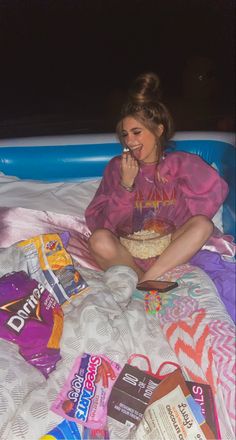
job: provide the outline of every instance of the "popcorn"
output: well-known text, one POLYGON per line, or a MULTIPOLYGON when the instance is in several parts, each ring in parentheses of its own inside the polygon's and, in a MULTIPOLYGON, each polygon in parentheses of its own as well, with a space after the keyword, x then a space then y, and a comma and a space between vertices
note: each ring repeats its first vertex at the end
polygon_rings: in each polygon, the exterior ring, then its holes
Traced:
POLYGON ((120 237, 120 242, 128 249, 132 256, 143 259, 147 259, 153 257, 159 256, 167 247, 171 241, 171 233, 164 235, 162 235, 152 230, 141 230, 136 232, 135 232, 124 237, 120 237))

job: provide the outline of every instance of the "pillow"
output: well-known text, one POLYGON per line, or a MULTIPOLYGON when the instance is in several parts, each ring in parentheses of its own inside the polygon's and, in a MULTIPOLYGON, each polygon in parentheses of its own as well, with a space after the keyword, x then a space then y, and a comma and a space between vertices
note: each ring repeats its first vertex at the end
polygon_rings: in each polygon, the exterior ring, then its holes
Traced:
MULTIPOLYGON (((20 179, 14 176, 7 176, 0 172, 0 194, 1 206, 10 207, 21 207, 33 209, 47 210, 60 213, 75 215, 83 215, 86 208, 93 197, 100 183, 101 179, 89 180, 81 182, 68 183, 60 182, 55 183, 20 179)), ((214 225, 223 233, 223 219, 222 221, 223 206, 222 205, 213 218, 214 225)), ((218 171, 216 164, 212 162, 211 166, 215 168, 218 171)))
POLYGON ((84 215, 84 211, 97 190, 101 179, 70 183, 59 182, 53 183, 38 181, 20 179, 14 176, 7 176, 0 172, 0 197, 2 209, 0 207, 0 248, 6 248, 19 241, 27 239, 40 234, 49 233, 59 233, 66 231, 70 233, 70 238, 67 250, 70 254, 77 262, 81 266, 93 269, 99 269, 91 257, 87 245, 87 239, 90 233, 85 222, 84 215))
POLYGON ((89 252, 87 242, 90 233, 83 216, 76 216, 68 215, 47 211, 39 211, 31 209, 27 209, 19 207, 15 208, 4 207, 0 209, 0 228, 1 232, 0 237, 0 248, 6 248, 17 242, 28 239, 37 235, 48 233, 56 233, 60 234, 65 231, 69 232, 70 239, 67 248, 68 252, 81 266, 98 270, 98 267, 92 258, 89 252))
POLYGON ((0 194, 1 206, 10 207, 20 207, 32 209, 36 209, 74 215, 83 215, 86 208, 90 201, 93 197, 99 185, 101 179, 70 183, 59 182, 53 183, 38 181, 19 179, 14 176, 7 176, 0 172, 0 194))
MULTIPOLYGON (((222 232, 224 232, 223 225, 223 205, 221 205, 214 217, 212 219, 213 222, 218 229, 222 232)), ((219 172, 219 170, 216 164, 213 162, 211 165, 215 170, 219 172)))

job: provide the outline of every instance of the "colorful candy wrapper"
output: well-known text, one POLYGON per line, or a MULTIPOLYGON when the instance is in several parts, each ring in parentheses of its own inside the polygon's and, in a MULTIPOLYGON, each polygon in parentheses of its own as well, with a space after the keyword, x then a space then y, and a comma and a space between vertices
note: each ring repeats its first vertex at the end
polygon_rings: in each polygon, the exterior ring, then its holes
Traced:
POLYGON ((144 299, 145 305, 145 311, 149 314, 154 315, 160 310, 161 306, 161 297, 157 290, 151 290, 145 295, 144 299))
POLYGON ((80 426, 74 422, 65 419, 46 434, 38 440, 109 440, 109 434, 108 430, 102 429, 97 429, 89 428, 85 426, 84 427, 80 426))
POLYGON ((96 429, 85 427, 84 426, 83 433, 83 440, 109 440, 109 433, 107 429, 96 429))
POLYGON ((38 440, 83 440, 82 433, 81 435, 82 428, 81 428, 74 422, 69 421, 67 420, 63 420, 63 421, 45 435, 38 440))
POLYGON ((104 355, 89 354, 85 353, 77 358, 64 386, 58 395, 51 408, 55 412, 64 418, 81 424, 87 427, 95 429, 106 427, 107 414, 107 404, 113 385, 117 378, 121 370, 120 365, 112 361, 104 355))

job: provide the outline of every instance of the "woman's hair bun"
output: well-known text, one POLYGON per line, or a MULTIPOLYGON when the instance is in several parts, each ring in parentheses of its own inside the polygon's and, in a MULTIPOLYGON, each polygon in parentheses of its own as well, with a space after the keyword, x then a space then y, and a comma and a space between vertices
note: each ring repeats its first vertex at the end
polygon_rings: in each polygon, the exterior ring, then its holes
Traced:
POLYGON ((149 73, 144 73, 139 75, 135 80, 129 91, 129 98, 134 104, 141 105, 146 103, 157 102, 160 100, 160 80, 157 74, 151 72, 147 72, 149 73))

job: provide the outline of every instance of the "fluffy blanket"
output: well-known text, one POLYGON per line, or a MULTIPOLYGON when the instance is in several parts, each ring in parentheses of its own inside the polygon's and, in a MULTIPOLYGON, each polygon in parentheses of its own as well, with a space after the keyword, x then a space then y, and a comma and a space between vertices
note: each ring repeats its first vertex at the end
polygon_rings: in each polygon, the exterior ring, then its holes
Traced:
MULTIPOLYGON (((13 244, 19 241, 43 233, 69 231, 70 239, 67 250, 72 256, 75 265, 90 286, 64 314, 64 326, 60 344, 61 359, 47 380, 37 369, 27 363, 19 353, 17 345, 0 339, 0 416, 0 439, 5 440, 37 440, 61 421, 60 417, 50 410, 51 406, 69 373, 76 357, 84 352, 104 354, 123 366, 132 353, 147 355, 155 372, 163 362, 171 361, 180 365, 186 378, 198 382, 210 384, 214 394, 222 439, 231 440, 235 438, 235 388, 235 327, 233 321, 233 310, 235 286, 233 278, 235 271, 234 263, 222 259, 220 255, 214 252, 214 248, 202 251, 192 259, 191 264, 180 266, 166 275, 171 280, 177 280, 179 285, 177 289, 162 295, 160 310, 154 315, 146 314, 144 303, 144 293, 136 290, 136 275, 132 270, 124 266, 113 267, 104 273, 98 270, 87 249, 87 239, 89 232, 85 224, 83 215, 85 207, 97 188, 98 182, 79 184, 60 184, 30 183, 2 175, 1 182, 1 205, 6 207, 0 209, 0 276, 12 271, 29 270, 21 252, 16 253, 13 244)), ((128 427, 108 418, 109 435, 112 440, 131 438, 128 427)), ((145 368, 140 361, 139 368, 145 368)))
MULTIPOLYGON (((235 420, 235 378, 234 374, 235 362, 234 326, 217 292, 216 287, 204 271, 189 264, 179 267, 167 274, 169 279, 178 281, 178 288, 162 295, 162 307, 155 316, 146 314, 144 304, 144 294, 136 289, 137 278, 135 273, 125 265, 111 268, 105 273, 77 266, 89 285, 89 289, 67 312, 64 317, 64 327, 60 347, 62 360, 57 363, 56 369, 46 380, 40 372, 30 365, 20 356, 16 345, 0 339, 1 393, 1 415, 0 436, 2 440, 37 439, 63 420, 51 410, 51 405, 69 373, 75 358, 84 352, 103 354, 123 366, 131 354, 136 353, 144 354, 149 357, 153 372, 164 362, 169 361, 179 364, 187 379, 210 384, 214 394, 222 438, 230 440, 234 438, 235 420)), ((18 270, 26 266, 21 256, 11 260, 12 249, 6 249, 0 253, 0 266, 4 260, 5 270, 18 270)), ((128 427, 108 418, 108 425, 111 439, 131 439, 128 427)))

